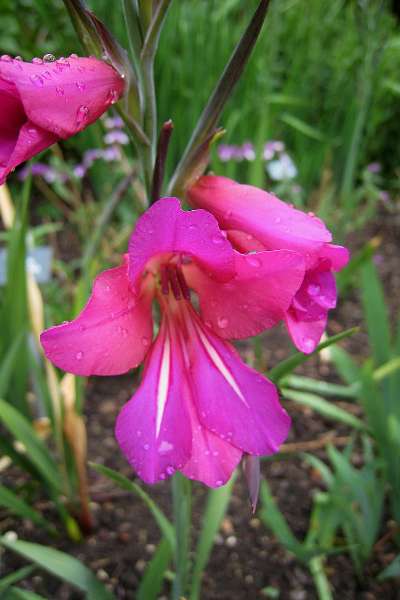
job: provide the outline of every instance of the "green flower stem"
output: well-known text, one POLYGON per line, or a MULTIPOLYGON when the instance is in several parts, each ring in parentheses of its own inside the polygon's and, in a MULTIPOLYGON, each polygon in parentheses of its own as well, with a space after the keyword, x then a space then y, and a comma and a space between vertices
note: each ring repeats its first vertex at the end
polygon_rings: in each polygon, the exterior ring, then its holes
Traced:
POLYGON ((191 525, 191 507, 192 503, 191 492, 191 482, 180 473, 178 471, 174 476, 172 482, 172 488, 173 508, 176 538, 176 543, 175 564, 176 572, 172 592, 171 600, 178 600, 185 595, 187 584, 189 568, 190 535, 191 525))

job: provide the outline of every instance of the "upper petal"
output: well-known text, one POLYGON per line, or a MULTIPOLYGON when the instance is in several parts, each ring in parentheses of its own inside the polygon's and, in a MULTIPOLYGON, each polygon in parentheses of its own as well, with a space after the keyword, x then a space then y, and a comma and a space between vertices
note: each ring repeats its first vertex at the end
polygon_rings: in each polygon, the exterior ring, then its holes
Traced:
POLYGON ((319 256, 321 258, 325 258, 329 260, 331 267, 333 271, 337 272, 344 268, 348 263, 350 258, 350 254, 348 249, 342 246, 333 244, 325 244, 321 250, 319 256))
POLYGON ((304 278, 304 261, 301 255, 291 251, 283 250, 279 251, 267 251, 244 255, 235 252, 235 264, 236 274, 234 278, 226 283, 217 282, 211 279, 208 274, 193 264, 183 266, 185 278, 189 286, 195 290, 199 297, 202 317, 218 335, 224 338, 243 338, 258 334, 265 329, 273 326, 283 318, 304 278))
POLYGON ((239 184, 234 181, 224 177, 210 176, 202 176, 188 192, 188 199, 193 205, 207 209, 214 214, 223 229, 241 230, 252 235, 269 249, 289 249, 311 254, 319 250, 325 242, 330 242, 332 238, 331 234, 322 221, 315 216, 311 216, 286 204, 271 194, 253 186, 239 184))
POLYGON ((147 483, 154 483, 172 475, 176 469, 181 469, 189 459, 192 445, 190 420, 187 412, 185 399, 189 392, 179 354, 172 345, 167 322, 164 319, 157 337, 146 360, 142 383, 133 397, 122 409, 118 417, 115 431, 118 442, 127 459, 140 477, 147 483))
POLYGON ((209 430, 236 447, 249 454, 262 455, 274 453, 286 438, 290 427, 290 419, 279 403, 276 387, 264 377, 243 363, 234 349, 202 325, 199 319, 192 310, 191 317, 187 320, 191 333, 188 343, 188 349, 191 366, 192 391, 201 424, 209 430))
POLYGON ((180 202, 175 198, 162 198, 154 204, 139 218, 129 243, 130 265, 129 276, 134 286, 138 286, 143 271, 151 259, 156 259, 161 255, 178 253, 192 257, 215 278, 221 280, 229 280, 234 274, 234 259, 232 247, 222 234, 215 219, 211 214, 204 210, 184 211, 180 208, 180 202))
POLYGON ((66 138, 83 129, 100 117, 107 108, 118 100, 124 90, 124 82, 120 75, 108 64, 93 57, 71 57, 62 59, 50 63, 28 62, 12 59, 0 60, 0 78, 14 84, 17 90, 27 116, 35 125, 61 138, 66 138))
POLYGON ((41 334, 41 342, 47 358, 60 368, 78 375, 117 375, 125 372, 141 363, 151 343, 153 327, 151 312, 151 294, 145 290, 138 296, 131 291, 127 274, 128 266, 126 262, 119 267, 105 271, 96 278, 91 296, 87 304, 78 317, 71 322, 49 328, 41 334))

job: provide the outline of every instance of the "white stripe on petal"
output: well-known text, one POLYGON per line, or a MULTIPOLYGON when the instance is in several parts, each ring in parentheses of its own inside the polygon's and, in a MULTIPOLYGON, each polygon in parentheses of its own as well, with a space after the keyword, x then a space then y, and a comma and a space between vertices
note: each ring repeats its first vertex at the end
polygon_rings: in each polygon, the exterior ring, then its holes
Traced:
POLYGON ((165 406, 168 394, 170 371, 170 340, 167 333, 165 340, 162 357, 157 393, 157 403, 156 426, 156 436, 158 438, 165 409, 165 406))
POLYGON ((197 325, 197 330, 201 340, 211 360, 217 369, 239 397, 246 407, 250 408, 239 387, 233 376, 227 367, 218 353, 204 334, 197 325))

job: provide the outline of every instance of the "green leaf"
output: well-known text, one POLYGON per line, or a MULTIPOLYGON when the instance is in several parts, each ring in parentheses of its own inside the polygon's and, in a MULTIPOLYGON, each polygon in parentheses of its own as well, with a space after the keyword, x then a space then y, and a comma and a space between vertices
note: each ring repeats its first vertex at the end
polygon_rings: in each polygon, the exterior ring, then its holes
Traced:
POLYGON ((145 491, 137 484, 114 470, 102 465, 90 462, 90 466, 94 468, 98 472, 112 480, 121 488, 131 492, 143 501, 152 514, 165 538, 169 541, 171 548, 175 549, 176 545, 174 529, 171 523, 157 505, 145 491))
POLYGON ((297 539, 292 532, 282 513, 281 513, 274 500, 267 482, 264 479, 261 483, 260 492, 260 496, 262 503, 262 508, 259 514, 260 517, 266 526, 270 528, 276 537, 283 546, 301 560, 303 557, 303 550, 302 545, 297 539))
POLYGON ((317 355, 322 350, 358 332, 360 328, 354 327, 334 336, 319 344, 314 352, 310 354, 305 354, 298 352, 292 356, 278 364, 278 365, 269 371, 268 376, 273 382, 277 383, 282 378, 293 371, 299 366, 309 360, 313 356, 317 355))
POLYGON ((6 355, 2 361, 0 369, 0 397, 5 397, 8 391, 9 383, 12 375, 17 366, 17 358, 23 338, 22 332, 18 337, 15 338, 6 355))
POLYGON ((198 600, 200 597, 200 589, 203 572, 207 564, 214 542, 215 536, 218 531, 222 520, 225 514, 230 500, 235 479, 236 479, 236 472, 225 486, 215 489, 211 489, 208 493, 207 504, 204 512, 202 528, 195 552, 194 565, 192 575, 191 600, 198 600))
POLYGON ((315 380, 311 378, 293 375, 290 375, 281 380, 280 386, 285 387, 289 387, 304 391, 313 392, 327 396, 350 398, 355 397, 354 386, 345 386, 322 381, 315 380))
POLYGON ((50 524, 44 517, 16 495, 13 491, 0 484, 0 504, 15 514, 25 519, 29 519, 34 523, 40 526, 50 529, 50 524))
POLYGON ((38 436, 28 420, 19 413, 13 406, 0 399, 0 420, 13 436, 25 446, 27 454, 32 462, 40 473, 45 481, 57 490, 61 490, 61 478, 56 464, 52 458, 48 449, 38 436))
POLYGON ((148 565, 146 570, 135 595, 136 600, 157 600, 161 591, 165 573, 172 559, 172 550, 169 541, 164 537, 160 543, 154 556, 148 565))
POLYGON ((400 554, 379 574, 378 579, 378 581, 383 581, 387 579, 400 577, 400 554))
POLYGON ((3 600, 47 600, 46 598, 31 591, 15 587, 10 587, 12 588, 7 589, 7 596, 3 600))
POLYGON ((28 577, 35 571, 36 567, 33 565, 29 565, 19 569, 4 577, 0 581, 0 599, 1 597, 1 593, 5 590, 10 586, 28 577))
POLYGON ((317 395, 305 392, 298 391, 286 388, 282 388, 282 392, 285 397, 298 403, 302 404, 311 408, 326 418, 341 422, 360 431, 367 431, 367 426, 358 418, 341 408, 317 395))
POLYGON ((338 346, 332 346, 329 351, 330 356, 338 372, 341 377, 347 384, 351 385, 355 382, 360 379, 361 376, 359 368, 353 360, 349 353, 342 348, 338 346))
POLYGON ((319 141, 323 141, 324 137, 323 133, 297 117, 288 113, 284 113, 280 117, 282 121, 297 131, 310 138, 319 141))
POLYGON ((94 575, 88 568, 79 561, 65 553, 55 549, 37 544, 20 540, 9 541, 4 536, 0 538, 0 543, 8 549, 17 553, 50 573, 72 585, 74 587, 86 593, 88 600, 116 600, 113 595, 94 575))
POLYGON ((362 302, 368 331, 369 341, 373 357, 378 366, 389 360, 391 356, 390 341, 390 328, 382 285, 378 277, 374 264, 371 261, 362 267, 362 302))

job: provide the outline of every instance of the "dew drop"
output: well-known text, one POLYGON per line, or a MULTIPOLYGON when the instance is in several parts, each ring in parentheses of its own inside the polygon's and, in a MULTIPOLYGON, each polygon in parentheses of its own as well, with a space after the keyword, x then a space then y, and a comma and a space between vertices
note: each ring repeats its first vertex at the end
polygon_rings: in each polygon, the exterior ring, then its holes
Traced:
POLYGON ((148 346, 150 342, 149 338, 145 336, 143 336, 142 339, 142 343, 144 346, 148 346))
POLYGON ((82 359, 84 355, 82 351, 79 351, 76 355, 76 357, 75 355, 76 360, 82 360, 82 359))
POLYGON ((143 445, 143 449, 146 451, 148 451, 150 447, 151 446, 147 443, 143 445))
POLYGON ((108 94, 108 102, 112 104, 115 104, 118 100, 119 94, 118 96, 118 91, 114 89, 111 89, 108 94))
POLYGON ((163 473, 161 474, 160 475, 160 480, 164 480, 166 479, 166 475, 167 474, 163 473))
POLYGON ((217 321, 218 325, 221 329, 223 329, 227 327, 229 321, 228 320, 226 317, 219 317, 217 321))
POLYGON ((35 74, 30 77, 30 79, 35 86, 37 87, 41 87, 44 85, 44 81, 42 77, 39 75, 35 74))
POLYGON ((166 471, 168 475, 172 475, 174 473, 175 469, 171 466, 167 466, 166 471))
POLYGON ((219 453, 218 451, 213 451, 212 455, 216 457, 220 454, 219 453))
POLYGON ((320 292, 320 286, 316 284, 309 284, 307 288, 307 291, 310 296, 317 296, 320 292))
POLYGON ((308 215, 311 217, 315 217, 315 213, 310 211, 309 213, 308 211, 308 215))
POLYGON ((303 342, 304 348, 306 351, 310 351, 314 350, 314 341, 310 338, 303 338, 303 342))
POLYGON ((0 57, 0 59, 1 61, 6 62, 12 62, 13 60, 11 56, 5 54, 0 57))
POLYGON ((246 257, 247 263, 251 266, 255 268, 257 268, 261 266, 261 264, 260 260, 252 255, 247 255, 246 257))
POLYGON ((215 483, 216 487, 217 485, 218 487, 223 485, 223 481, 221 480, 217 480, 215 483))
POLYGON ((43 59, 39 58, 40 57, 36 57, 32 59, 32 63, 37 64, 43 64, 43 59))
POLYGON ((88 118, 89 113, 89 109, 86 105, 82 105, 78 108, 77 112, 76 121, 78 125, 80 125, 85 122, 88 118))
POLYGON ((14 60, 19 62, 23 61, 22 57, 20 56, 16 56, 14 60))
POLYGON ((210 455, 210 451, 208 450, 207 450, 204 452, 205 456, 209 456, 210 455))
POLYGON ((28 131, 29 136, 32 137, 36 137, 37 133, 37 130, 34 128, 29 128, 28 131))
POLYGON ((81 80, 80 80, 78 81, 77 81, 75 85, 76 85, 77 89, 81 92, 83 92, 85 90, 86 86, 85 82, 81 80))
POLYGON ((79 58, 77 54, 76 53, 72 53, 69 58, 75 59, 79 58))
POLYGON ((219 235, 214 235, 212 238, 212 242, 217 245, 223 244, 224 240, 223 236, 219 235))
POLYGON ((141 430, 137 430, 136 433, 137 437, 141 437, 142 433, 141 430))
POLYGON ((56 58, 53 54, 48 53, 43 56, 43 61, 46 62, 53 62, 57 59, 56 58))

